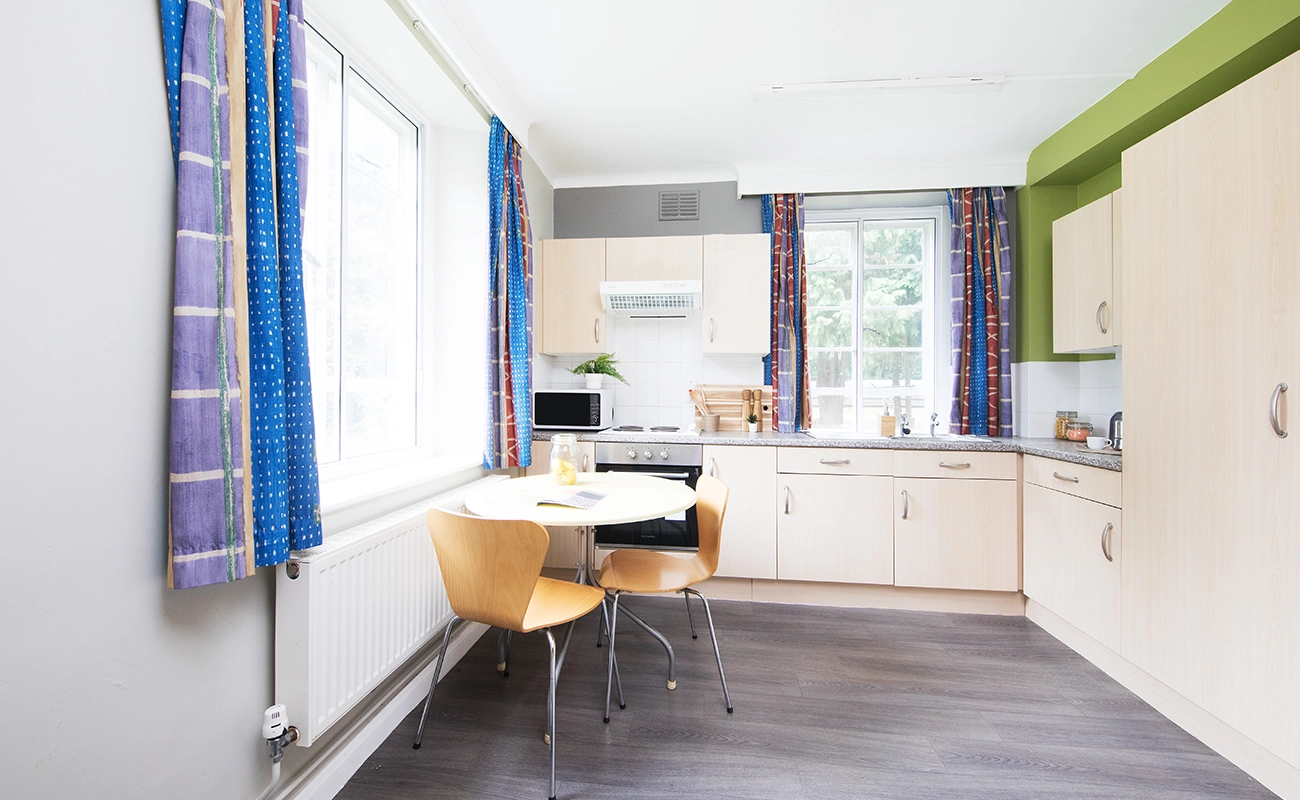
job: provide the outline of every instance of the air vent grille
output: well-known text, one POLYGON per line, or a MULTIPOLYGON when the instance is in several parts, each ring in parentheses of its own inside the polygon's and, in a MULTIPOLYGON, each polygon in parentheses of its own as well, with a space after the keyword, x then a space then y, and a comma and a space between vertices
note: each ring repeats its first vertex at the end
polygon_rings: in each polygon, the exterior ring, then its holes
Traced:
POLYGON ((635 311, 668 310, 677 309, 687 311, 697 308, 694 294, 682 294, 623 294, 610 296, 608 300, 608 309, 614 311, 635 311))
POLYGON ((700 194, 698 190, 690 191, 667 191, 659 193, 659 221, 670 221, 699 220, 699 212, 700 194))

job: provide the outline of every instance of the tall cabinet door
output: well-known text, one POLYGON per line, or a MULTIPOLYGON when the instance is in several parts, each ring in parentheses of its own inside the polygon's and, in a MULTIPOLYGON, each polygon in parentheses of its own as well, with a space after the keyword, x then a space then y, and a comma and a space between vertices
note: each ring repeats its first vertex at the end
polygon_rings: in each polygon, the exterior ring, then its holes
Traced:
POLYGON ((1286 410, 1300 400, 1300 195, 1300 56, 1292 56, 1123 153, 1123 244, 1125 443, 1123 481, 1125 540, 1121 647, 1124 656, 1285 760, 1300 768, 1300 531, 1300 436, 1279 437, 1270 421, 1270 402, 1281 383, 1291 388, 1277 400, 1280 426, 1300 421, 1286 410))
POLYGON ((601 303, 599 285, 605 278, 605 239, 551 239, 541 241, 541 266, 535 291, 541 297, 537 307, 540 331, 538 351, 547 354, 585 354, 606 352, 605 314, 601 303))

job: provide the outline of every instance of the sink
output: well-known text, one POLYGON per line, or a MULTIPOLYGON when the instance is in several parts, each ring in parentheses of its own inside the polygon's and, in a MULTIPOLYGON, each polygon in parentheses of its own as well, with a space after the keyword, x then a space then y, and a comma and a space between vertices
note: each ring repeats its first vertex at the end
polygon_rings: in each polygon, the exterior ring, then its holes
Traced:
POLYGON ((936 442, 947 441, 992 442, 991 438, 974 435, 950 434, 938 434, 933 436, 925 435, 920 435, 898 436, 892 438, 899 440, 932 441, 936 442))
POLYGON ((845 431, 832 431, 804 430, 802 434, 815 439, 859 440, 857 441, 876 440, 932 442, 959 441, 982 442, 991 442, 990 438, 973 435, 949 434, 938 434, 933 436, 923 435, 915 435, 886 437, 879 434, 873 434, 845 431))
POLYGON ((806 436, 817 439, 865 440, 883 440, 889 438, 876 434, 871 434, 848 431, 818 430, 805 430, 801 432, 806 436))

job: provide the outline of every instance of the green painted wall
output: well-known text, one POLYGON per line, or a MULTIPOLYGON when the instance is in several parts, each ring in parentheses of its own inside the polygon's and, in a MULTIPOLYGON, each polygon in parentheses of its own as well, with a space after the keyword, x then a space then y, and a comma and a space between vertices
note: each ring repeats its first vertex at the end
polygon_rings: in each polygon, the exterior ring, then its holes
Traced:
POLYGON ((1052 353, 1051 288, 1051 224, 1056 218, 1121 187, 1120 161, 1123 150, 1268 67, 1300 49, 1300 0, 1235 0, 1123 84, 1036 147, 1029 157, 1026 186, 1017 191, 1017 361, 1076 360, 1080 357, 1052 353))

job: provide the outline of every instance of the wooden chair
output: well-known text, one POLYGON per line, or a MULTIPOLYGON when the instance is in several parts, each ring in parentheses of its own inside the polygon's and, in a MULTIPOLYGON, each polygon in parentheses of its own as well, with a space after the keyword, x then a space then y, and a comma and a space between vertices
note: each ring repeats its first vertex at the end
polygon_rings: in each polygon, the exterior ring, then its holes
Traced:
MULTIPOLYGON (((645 550, 616 550, 607 557, 601 570, 599 584, 613 595, 613 609, 608 616, 609 653, 608 658, 607 690, 604 721, 609 723, 610 687, 615 675, 615 639, 620 597, 622 593, 681 593, 685 596, 689 616, 691 595, 698 597, 704 605, 728 713, 733 711, 707 598, 691 587, 711 577, 717 569, 720 550, 720 534, 730 489, 718 479, 705 475, 698 478, 696 510, 698 525, 699 545, 697 554, 692 559, 681 559, 668 554, 645 550)), ((670 666, 669 689, 676 688, 670 666)), ((695 635, 692 616, 691 623, 693 639, 695 635)))
POLYGON ((539 577, 550 539, 545 527, 530 521, 492 520, 433 509, 426 516, 446 591, 455 617, 448 623, 413 747, 418 750, 454 624, 463 619, 524 633, 544 628, 550 649, 550 678, 547 705, 547 726, 545 739, 551 750, 549 800, 555 800, 555 706, 556 686, 575 621, 603 604, 605 593, 597 587, 539 577), (570 623, 558 655, 555 638, 550 628, 570 623))

